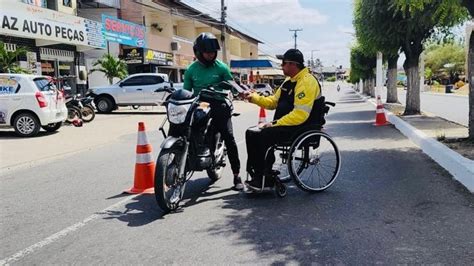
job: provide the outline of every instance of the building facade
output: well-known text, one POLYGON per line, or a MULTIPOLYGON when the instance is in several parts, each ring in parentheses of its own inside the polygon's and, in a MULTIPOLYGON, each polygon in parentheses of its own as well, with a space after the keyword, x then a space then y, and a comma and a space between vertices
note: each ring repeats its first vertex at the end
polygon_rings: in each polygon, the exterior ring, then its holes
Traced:
POLYGON ((9 0, 0 0, 0 16, 2 20, 2 26, 0 30, 0 39, 8 50, 14 50, 19 46, 27 47, 28 53, 24 56, 19 58, 19 65, 34 74, 47 75, 61 78, 61 82, 71 88, 73 93, 82 91, 86 85, 86 70, 83 51, 99 48, 103 46, 100 23, 76 16, 76 1, 53 0, 40 0, 36 1, 30 0, 19 1, 9 0))

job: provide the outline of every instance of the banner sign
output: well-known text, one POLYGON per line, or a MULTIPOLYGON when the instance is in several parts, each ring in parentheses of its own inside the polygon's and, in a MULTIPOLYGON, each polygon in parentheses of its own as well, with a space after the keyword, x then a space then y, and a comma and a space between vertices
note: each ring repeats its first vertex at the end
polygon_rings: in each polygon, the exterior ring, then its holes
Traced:
POLYGON ((102 37, 102 23, 83 18, 36 6, 26 4, 16 1, 0 0, 0 6, 7 7, 0 9, 0 24, 1 22, 0 34, 10 35, 20 37, 53 41, 73 45, 79 45, 88 46, 96 48, 105 48, 105 42, 102 37))
POLYGON ((143 62, 143 48, 134 48, 132 49, 123 49, 123 60, 128 64, 142 64, 143 62))
POLYGON ((144 26, 133 23, 110 16, 102 14, 102 18, 103 28, 102 30, 105 40, 122 44, 137 47, 146 47, 145 34, 145 28, 144 26))
POLYGON ((173 54, 164 52, 156 51, 148 49, 147 49, 144 61, 144 63, 148 63, 153 64, 167 66, 172 66, 173 64, 173 54))

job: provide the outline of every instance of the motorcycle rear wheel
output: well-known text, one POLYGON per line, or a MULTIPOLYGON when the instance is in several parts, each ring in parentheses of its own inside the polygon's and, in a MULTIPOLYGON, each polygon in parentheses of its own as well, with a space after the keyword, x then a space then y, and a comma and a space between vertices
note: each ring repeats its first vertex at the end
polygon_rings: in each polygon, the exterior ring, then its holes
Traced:
POLYGON ((78 107, 72 106, 74 107, 68 107, 67 109, 68 113, 66 121, 69 123, 72 123, 76 118, 78 119, 82 119, 82 116, 81 111, 78 107))
POLYGON ((215 160, 212 167, 211 168, 206 170, 207 173, 209 178, 214 182, 218 180, 222 177, 223 170, 225 165, 226 157, 226 151, 224 143, 220 136, 220 132, 215 135, 215 143, 214 156, 215 160))
POLYGON ((82 120, 87 123, 87 122, 91 122, 95 117, 95 113, 94 109, 89 106, 85 105, 81 110, 82 120))
POLYGON ((154 186, 155 190, 155 197, 158 205, 163 210, 165 214, 177 209, 184 193, 185 183, 183 180, 179 180, 178 174, 179 170, 179 165, 183 151, 178 147, 175 146, 161 151, 157 160, 155 174, 155 182, 154 186))

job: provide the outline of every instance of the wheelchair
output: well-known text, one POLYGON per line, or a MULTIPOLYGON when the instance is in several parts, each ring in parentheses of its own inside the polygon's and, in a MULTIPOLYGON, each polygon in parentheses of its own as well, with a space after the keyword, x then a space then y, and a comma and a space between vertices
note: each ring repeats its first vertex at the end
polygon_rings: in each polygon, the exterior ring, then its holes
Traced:
MULTIPOLYGON (((318 123, 310 123, 301 127, 300 129, 296 131, 292 138, 287 141, 275 144, 267 149, 265 159, 267 167, 271 165, 272 172, 263 180, 261 189, 253 192, 259 193, 273 189, 279 197, 285 197, 287 193, 287 187, 285 183, 292 181, 303 191, 311 193, 324 191, 330 187, 335 181, 339 173, 341 165, 341 156, 337 145, 330 135, 322 131, 323 126, 325 122, 324 116, 328 113, 330 106, 335 106, 335 103, 324 101, 324 97, 320 98, 319 103, 322 107, 320 111, 315 111, 318 117, 318 123), (265 187, 265 179, 270 178, 274 183, 273 187, 265 187)), ((249 174, 246 179, 249 180, 249 174)))

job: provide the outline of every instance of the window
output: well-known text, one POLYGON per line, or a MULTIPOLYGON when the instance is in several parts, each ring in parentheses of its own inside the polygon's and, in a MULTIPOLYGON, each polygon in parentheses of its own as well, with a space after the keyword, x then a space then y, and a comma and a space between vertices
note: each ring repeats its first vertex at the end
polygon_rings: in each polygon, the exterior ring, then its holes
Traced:
POLYGON ((38 78, 33 80, 37 88, 41 91, 47 91, 51 89, 55 90, 56 88, 54 84, 47 79, 45 78, 38 78))
POLYGON ((136 76, 138 77, 132 77, 128 79, 121 83, 123 87, 124 86, 133 86, 142 85, 141 82, 142 77, 136 76))
POLYGON ((148 85, 152 85, 164 82, 163 78, 158 76, 138 76, 130 78, 122 83, 122 86, 133 86, 148 85))
POLYGON ((70 0, 63 0, 62 3, 63 1, 63 6, 70 7, 72 7, 72 1, 70 0))

